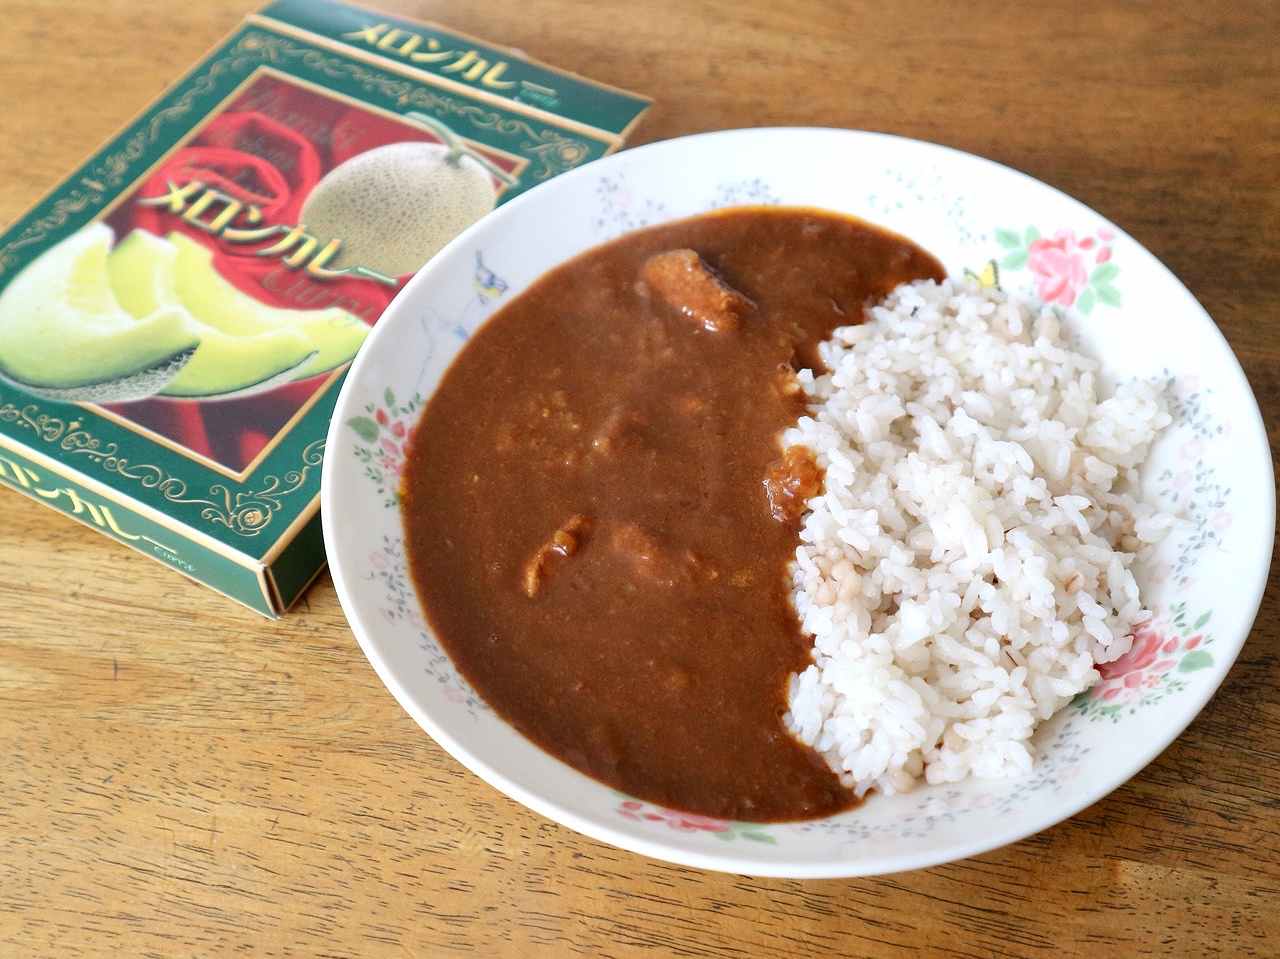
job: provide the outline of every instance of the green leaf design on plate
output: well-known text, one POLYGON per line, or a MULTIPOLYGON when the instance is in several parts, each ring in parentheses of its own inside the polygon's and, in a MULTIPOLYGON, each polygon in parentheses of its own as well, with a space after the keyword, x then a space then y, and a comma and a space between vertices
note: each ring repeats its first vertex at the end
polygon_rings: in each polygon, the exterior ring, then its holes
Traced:
POLYGON ((772 836, 764 833, 743 831, 741 834, 745 839, 757 842, 769 844, 776 844, 776 839, 772 836))
POLYGON ((1035 226, 1028 226, 1024 235, 1026 245, 1029 246, 1040 238, 1040 233, 1035 226))
POLYGON ((374 442, 378 437, 380 429, 376 421, 369 417, 361 416, 356 416, 347 421, 347 425, 351 428, 363 439, 367 442, 374 442))
POLYGON ((1212 655, 1206 651, 1197 649, 1191 652, 1182 658, 1177 668, 1180 673, 1187 673, 1210 667, 1213 663, 1212 655))
POLYGON ((1199 631, 1209 620, 1212 614, 1212 611, 1207 611, 1197 619, 1192 628, 1199 631))
POLYGON ((1105 285, 1098 285, 1093 288, 1096 289, 1098 299, 1103 303, 1113 307, 1117 307, 1121 305, 1122 299, 1119 291, 1113 287, 1105 285))
POLYGON ((1088 315, 1093 309, 1096 303, 1094 290, 1091 288, 1085 290, 1077 301, 1077 308, 1081 314, 1088 315))
POLYGON ((1015 231, 1004 229, 997 229, 995 235, 997 242, 1002 246, 1009 249, 1017 249, 1023 245, 1021 239, 1015 231))
POLYGON ((1009 269, 1017 269, 1022 267, 1027 261, 1027 254, 1025 250, 1020 250, 1006 256, 999 265, 1009 269))
POLYGON ((1096 267, 1092 273, 1090 278, 1093 283, 1098 284, 1105 284, 1116 277, 1119 272, 1119 267, 1113 263, 1107 262, 1096 267))
POLYGON ((386 406, 391 407, 395 407, 395 396, 391 388, 387 387, 384 395, 386 406))
POLYGON ((734 838, 732 832, 726 831, 721 832, 713 832, 712 834, 718 839, 724 841, 730 841, 734 838))

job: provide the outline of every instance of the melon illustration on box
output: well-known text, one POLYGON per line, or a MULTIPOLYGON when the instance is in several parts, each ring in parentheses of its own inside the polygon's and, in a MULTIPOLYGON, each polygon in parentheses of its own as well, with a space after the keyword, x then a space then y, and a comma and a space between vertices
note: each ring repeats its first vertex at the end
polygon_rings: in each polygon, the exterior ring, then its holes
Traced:
POLYGON ((146 398, 160 391, 184 370, 197 353, 201 338, 182 307, 158 304, 140 316, 124 310, 112 290, 108 266, 113 231, 101 223, 93 223, 37 256, 0 294, 0 376, 31 393, 60 401, 117 402, 146 398))
MULTIPOLYGON (((277 338, 284 344, 286 337, 300 342, 305 355, 297 357, 289 353, 276 354, 268 366, 273 369, 270 379, 299 380, 332 370, 352 359, 368 332, 368 327, 356 317, 340 309, 299 310, 276 308, 264 304, 243 293, 215 271, 211 250, 182 234, 170 233, 168 244, 174 251, 170 266, 171 287, 179 300, 207 329, 230 340, 252 340, 256 337, 277 338)), ((234 388, 225 380, 220 386, 226 391, 234 388)))
POLYGON ((338 309, 292 310, 269 307, 242 292, 215 271, 211 250, 178 232, 165 239, 138 228, 112 249, 112 229, 94 222, 42 254, 0 294, 0 369, 11 381, 55 399, 74 402, 126 402, 162 396, 199 399, 242 397, 331 370, 352 359, 369 329, 355 316, 338 309))
POLYGON ((414 272, 457 235, 496 206, 495 179, 510 186, 516 180, 479 153, 467 147, 448 126, 424 114, 411 113, 406 116, 440 136, 442 143, 402 141, 359 153, 333 169, 315 187, 302 209, 302 221, 319 235, 343 237, 342 257, 394 276, 414 272))

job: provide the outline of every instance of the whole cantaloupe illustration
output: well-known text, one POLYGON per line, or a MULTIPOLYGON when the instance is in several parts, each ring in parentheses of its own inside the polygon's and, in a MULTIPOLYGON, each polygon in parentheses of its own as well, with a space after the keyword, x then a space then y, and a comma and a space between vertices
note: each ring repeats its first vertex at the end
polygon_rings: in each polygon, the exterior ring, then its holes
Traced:
POLYGON ((336 263, 343 267, 364 266, 394 277, 416 271, 458 233, 494 208, 496 199, 492 176, 484 163, 457 145, 417 142, 392 143, 351 157, 322 177, 302 207, 301 218, 306 230, 323 241, 336 238, 343 242, 336 263))

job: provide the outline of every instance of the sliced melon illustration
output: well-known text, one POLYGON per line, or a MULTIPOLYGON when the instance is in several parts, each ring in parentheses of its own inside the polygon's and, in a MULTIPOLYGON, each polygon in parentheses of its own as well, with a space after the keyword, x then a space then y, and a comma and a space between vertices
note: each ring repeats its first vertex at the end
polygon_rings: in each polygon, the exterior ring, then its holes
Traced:
POLYGON ((108 257, 107 266, 111 289, 122 308, 135 317, 145 317, 163 306, 179 305, 172 277, 172 265, 178 253, 171 243, 143 229, 135 229, 116 245, 108 257))
POLYGON ((297 330, 310 341, 316 354, 309 363, 295 372, 294 379, 303 379, 334 368, 351 360, 368 334, 369 327, 357 317, 339 308, 297 310, 272 307, 259 302, 238 289, 215 270, 210 249, 180 233, 170 233, 168 239, 178 252, 173 271, 175 287, 180 302, 201 322, 234 336, 254 335, 283 330, 297 330))
POLYGON ((220 399, 241 398, 263 392, 296 379, 298 370, 306 366, 317 355, 313 345, 297 331, 283 330, 237 338, 205 326, 200 346, 186 367, 161 391, 164 396, 195 399, 220 399))
POLYGON ((149 397, 171 382, 192 359, 199 340, 183 309, 170 307, 151 312, 143 319, 136 318, 118 304, 109 281, 106 259, 114 236, 110 227, 95 222, 54 245, 26 266, 0 294, 0 375, 28 392, 66 402, 121 402, 149 397))
POLYGON ((261 392, 290 380, 318 354, 314 345, 298 330, 280 329, 249 335, 231 335, 190 315, 177 297, 175 271, 179 251, 173 244, 144 230, 134 230, 112 252, 108 261, 111 287, 120 303, 134 316, 142 317, 163 309, 177 309, 188 315, 188 322, 198 334, 200 343, 189 363, 163 390, 164 395, 183 398, 237 398, 261 392))

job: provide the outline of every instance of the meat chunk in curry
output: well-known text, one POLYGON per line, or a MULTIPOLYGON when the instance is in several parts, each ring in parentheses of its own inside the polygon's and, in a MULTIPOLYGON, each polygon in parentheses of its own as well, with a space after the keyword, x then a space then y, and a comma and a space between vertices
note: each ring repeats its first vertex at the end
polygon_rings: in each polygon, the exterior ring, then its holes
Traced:
POLYGON ((693 320, 709 332, 726 332, 736 330, 743 316, 755 307, 751 300, 730 286, 709 267, 698 253, 690 249, 676 249, 654 255, 645 262, 642 272, 643 281, 658 297, 684 316, 693 320))
POLYGON ((769 465, 764 481, 771 513, 777 521, 787 523, 797 523, 803 514, 806 502, 821 492, 823 481, 822 470, 809 450, 801 446, 793 446, 788 448, 780 459, 769 465))
POLYGON ((550 575, 551 569, 558 559, 572 556, 578 551, 591 529, 590 519, 580 514, 575 514, 568 519, 537 549, 524 568, 522 582, 524 593, 531 599, 536 597, 545 579, 550 575))

